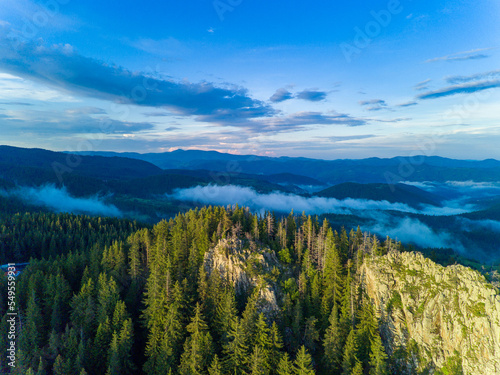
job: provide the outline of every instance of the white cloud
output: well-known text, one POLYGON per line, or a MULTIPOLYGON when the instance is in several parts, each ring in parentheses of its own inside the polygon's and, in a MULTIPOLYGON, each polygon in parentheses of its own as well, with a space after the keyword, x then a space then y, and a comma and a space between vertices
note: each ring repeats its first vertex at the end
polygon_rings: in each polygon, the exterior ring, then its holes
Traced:
POLYGON ((121 212, 116 206, 107 204, 100 198, 96 196, 85 198, 76 198, 71 196, 65 188, 59 189, 52 185, 48 185, 40 187, 21 187, 16 190, 1 193, 5 196, 15 196, 25 201, 26 203, 40 206, 44 206, 55 212, 83 213, 86 214, 120 217, 122 216, 121 212))
POLYGON ((278 192, 273 192, 266 194, 260 194, 251 188, 232 185, 220 186, 208 185, 176 190, 172 196, 173 198, 184 201, 192 201, 204 204, 249 206, 251 209, 263 212, 267 210, 273 211, 288 212, 292 209, 297 212, 305 212, 311 214, 333 213, 348 214, 354 211, 397 211, 411 213, 420 213, 428 215, 453 215, 473 211, 473 206, 459 207, 457 203, 453 202, 447 207, 439 207, 427 205, 421 210, 417 210, 402 203, 391 203, 387 201, 379 201, 347 198, 343 200, 321 197, 306 197, 278 192))

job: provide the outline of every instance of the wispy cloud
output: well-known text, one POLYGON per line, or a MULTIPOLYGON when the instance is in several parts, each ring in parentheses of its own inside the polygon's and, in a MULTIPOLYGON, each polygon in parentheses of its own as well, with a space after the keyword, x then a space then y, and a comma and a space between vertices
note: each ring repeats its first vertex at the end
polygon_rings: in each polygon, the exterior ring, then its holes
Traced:
POLYGON ((73 115, 93 115, 106 114, 105 110, 101 108, 89 106, 85 106, 87 107, 82 107, 70 109, 66 110, 66 113, 73 115))
POLYGON ((325 100, 327 95, 327 92, 315 90, 304 90, 298 93, 297 92, 296 98, 299 99, 314 102, 325 100))
POLYGON ((407 102, 395 105, 398 107, 407 107, 414 106, 418 104, 416 101, 411 101, 407 102))
POLYGON ((31 106, 34 104, 25 102, 19 102, 13 101, 11 102, 0 102, 0 105, 6 105, 23 106, 31 106))
POLYGON ((425 80, 420 82, 415 85, 414 88, 415 90, 420 91, 428 89, 428 85, 431 81, 431 79, 427 79, 425 80))
POLYGON ((85 107, 77 109, 71 109, 63 112, 59 111, 41 111, 35 110, 9 111, 9 115, 0 119, 0 125, 4 134, 20 134, 27 133, 35 135, 43 135, 49 137, 53 135, 90 134, 98 134, 102 133, 113 134, 124 134, 141 132, 154 129, 155 125, 148 122, 131 122, 115 120, 105 116, 96 117, 89 116, 96 113, 102 113, 99 109, 91 107, 85 107))
POLYGON ((359 140, 376 137, 377 136, 372 134, 368 134, 366 135, 362 135, 342 136, 336 136, 326 137, 332 142, 337 143, 349 141, 354 140, 359 140))
POLYGON ((353 117, 347 114, 335 113, 307 112, 299 112, 286 116, 276 117, 269 119, 252 121, 252 124, 257 127, 253 129, 265 132, 271 132, 287 130, 295 130, 310 125, 342 125, 352 127, 366 125, 367 123, 364 119, 353 117))
POLYGON ((429 63, 439 61, 447 61, 451 62, 456 61, 462 61, 482 59, 490 57, 491 56, 479 52, 490 50, 493 48, 481 48, 483 49, 478 49, 467 51, 457 53, 435 58, 430 59, 425 61, 425 63, 429 63))
POLYGON ((380 99, 373 99, 369 100, 359 101, 359 104, 369 111, 378 111, 384 109, 388 109, 388 105, 387 104, 384 100, 380 99))
POLYGON ((470 82, 479 80, 500 78, 500 70, 495 70, 487 72, 474 74, 475 75, 465 76, 454 76, 446 77, 445 79, 448 83, 453 84, 458 84, 470 82))
POLYGON ((474 82, 459 84, 442 88, 437 90, 425 92, 417 96, 417 99, 433 99, 460 94, 468 94, 477 92, 493 88, 497 88, 500 87, 500 80, 495 80, 493 81, 488 81, 474 82))
POLYGON ((189 53, 189 49, 182 43, 178 40, 172 37, 169 38, 156 40, 156 39, 145 38, 134 40, 129 42, 130 45, 135 48, 153 55, 171 57, 177 57, 189 53))
POLYGON ((269 100, 274 103, 277 103, 285 101, 293 98, 293 94, 285 88, 280 88, 271 96, 269 100))

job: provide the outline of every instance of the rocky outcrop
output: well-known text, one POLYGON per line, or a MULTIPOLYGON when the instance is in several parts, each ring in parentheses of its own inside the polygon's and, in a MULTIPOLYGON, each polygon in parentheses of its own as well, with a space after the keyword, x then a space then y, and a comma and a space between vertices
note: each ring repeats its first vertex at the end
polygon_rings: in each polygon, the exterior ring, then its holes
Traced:
POLYGON ((205 253, 204 263, 205 269, 209 275, 216 269, 219 271, 220 275, 232 284, 237 294, 246 294, 250 290, 254 288, 258 288, 260 309, 267 315, 276 313, 279 309, 277 301, 277 287, 273 279, 273 275, 278 271, 279 266, 279 262, 274 253, 265 248, 251 248, 249 242, 233 238, 220 240, 216 246, 205 253))
POLYGON ((469 268, 458 265, 443 267, 417 253, 391 253, 384 256, 373 256, 366 259, 361 271, 361 281, 368 295, 376 306, 381 322, 382 335, 389 355, 395 359, 402 350, 410 360, 419 370, 428 369, 432 372, 449 364, 451 360, 461 361, 464 373, 474 375, 500 375, 500 296, 498 290, 489 284, 481 274, 469 268))

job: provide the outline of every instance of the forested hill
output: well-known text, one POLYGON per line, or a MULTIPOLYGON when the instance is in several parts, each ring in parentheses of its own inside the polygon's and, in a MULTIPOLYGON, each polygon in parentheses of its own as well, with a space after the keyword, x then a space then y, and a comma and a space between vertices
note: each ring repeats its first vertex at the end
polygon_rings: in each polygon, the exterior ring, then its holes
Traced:
MULTIPOLYGON (((247 209, 214 207, 193 210, 149 228, 125 220, 92 218, 70 215, 36 214, 15 215, 2 222, 0 239, 7 262, 29 260, 29 265, 17 280, 17 300, 22 327, 19 333, 16 374, 79 375, 90 374, 210 374, 298 375, 327 374, 409 374, 422 373, 459 374, 464 364, 477 363, 452 351, 435 356, 425 342, 413 340, 409 330, 406 336, 387 336, 385 329, 389 322, 383 316, 418 317, 420 307, 414 306, 420 292, 403 285, 384 308, 382 315, 376 293, 393 293, 386 286, 374 284, 367 290, 364 276, 382 270, 374 265, 405 250, 403 246, 388 238, 383 242, 360 231, 333 231, 326 220, 321 223, 314 217, 289 215, 280 219, 271 214, 255 216, 247 209)), ((1 277, 0 312, 3 317, 0 327, 0 350, 7 350, 6 279, 1 277)), ((496 347, 468 327, 468 340, 485 344, 481 353, 495 353, 496 347)), ((484 281, 474 284, 475 291, 488 297, 498 291, 484 281)), ((493 319, 492 306, 488 304, 470 312, 493 319)), ((408 270, 396 261, 402 275, 420 276, 426 269, 408 270)), ((482 360, 480 370, 494 368, 495 363, 482 360)), ((5 355, 0 357, 0 365, 7 370, 5 355)), ((435 292, 441 296, 439 280, 435 292)))
POLYGON ((30 172, 35 175, 42 173, 52 178, 72 173, 82 176, 103 179, 124 179, 139 178, 158 174, 162 172, 160 168, 150 163, 140 160, 121 157, 109 157, 95 156, 73 155, 40 149, 28 149, 9 146, 0 146, 0 171, 1 175, 17 175, 17 178, 22 179, 24 174, 29 174, 30 172))
POLYGON ((376 184, 343 183, 323 190, 315 194, 324 197, 331 197, 342 200, 348 198, 373 200, 380 201, 384 200, 393 203, 397 202, 407 204, 412 207, 418 207, 423 204, 432 205, 439 205, 441 197, 413 186, 402 184, 395 184, 391 185, 382 183, 376 184))

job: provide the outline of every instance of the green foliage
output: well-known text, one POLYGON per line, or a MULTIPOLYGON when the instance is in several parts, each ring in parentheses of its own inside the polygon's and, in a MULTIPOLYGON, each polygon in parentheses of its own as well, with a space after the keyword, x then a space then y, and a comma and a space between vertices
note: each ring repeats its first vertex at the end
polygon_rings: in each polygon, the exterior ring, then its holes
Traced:
POLYGON ((213 351, 212 344, 212 337, 208 331, 208 327, 204 320, 200 305, 197 302, 194 315, 190 323, 186 328, 187 332, 191 334, 186 340, 184 344, 184 352, 181 357, 179 372, 181 375, 196 374, 202 374, 207 367, 213 351))
POLYGON ((458 352, 455 351, 454 355, 450 357, 448 357, 444 366, 435 373, 438 375, 462 375, 464 374, 462 364, 462 360, 458 352))
POLYGON ((467 310, 475 317, 483 317, 487 316, 485 309, 485 303, 483 302, 479 302, 472 306, 467 306, 467 310))
POLYGON ((221 375, 222 373, 222 367, 221 365, 218 357, 216 353, 209 368, 208 369, 208 374, 211 375, 221 375))
POLYGON ((350 375, 355 367, 357 363, 359 363, 357 356, 358 347, 356 337, 356 330, 351 330, 348 336, 344 351, 342 366, 342 375, 350 375))
POLYGON ((291 362, 289 354, 285 352, 282 356, 279 362, 277 369, 277 375, 293 375, 294 373, 293 363, 291 362))
POLYGON ((342 347, 341 327, 340 326, 337 307, 334 307, 330 316, 329 321, 329 326, 325 334, 323 344, 324 355, 323 358, 326 369, 333 373, 334 372, 338 371, 342 363, 343 354, 342 347))
POLYGON ((312 360, 311 356, 307 352, 305 346, 301 346, 297 354, 296 358, 294 362, 294 374, 299 375, 314 375, 315 372, 312 366, 312 360))
POLYGON ((246 373, 248 358, 248 348, 246 344, 246 339, 244 335, 243 328, 241 324, 240 319, 236 318, 231 323, 231 328, 228 337, 228 341, 224 347, 225 361, 225 367, 227 372, 237 375, 246 373))
POLYGON ((387 366, 387 356, 379 334, 377 332, 372 340, 371 346, 370 359, 370 375, 388 375, 389 373, 387 366))
MULTIPOLYGON (((358 374, 382 375, 410 369, 415 358, 425 357, 412 342, 388 358, 378 328, 377 315, 360 287, 360 267, 363 259, 369 259, 369 251, 385 252, 392 242, 389 238, 382 244, 373 237, 364 237, 361 231, 332 230, 328 222, 304 215, 281 217, 272 214, 254 215, 246 208, 204 207, 160 222, 152 228, 142 227, 128 221, 61 214, 42 214, 6 215, 0 223, 0 244, 6 261, 31 258, 17 281, 19 307, 23 320, 23 328, 19 338, 19 373, 82 375, 120 374, 179 375, 261 374, 266 375, 358 374), (240 240, 244 249, 254 254, 246 269, 236 270, 226 269, 220 263, 215 270, 206 265, 207 252, 224 238, 240 240), (247 272, 249 284, 235 291, 232 271, 247 272), (263 283, 276 295, 277 309, 270 306, 263 296, 263 283), (265 263, 257 259, 257 250, 265 248, 265 263), (277 257, 281 262, 273 261, 272 270, 266 262, 277 257)), ((0 287, 4 292, 0 297, 0 350, 7 351, 7 281, 0 277, 0 287)), ((441 374, 460 374, 459 359, 449 359, 441 374)), ((390 313, 402 308, 401 296, 395 292, 386 306, 390 313)), ((472 316, 484 316, 485 305, 480 303, 468 308, 472 316)), ((0 357, 0 370, 7 371, 5 359, 0 357)), ((225 257, 236 256, 228 250, 225 257)))

